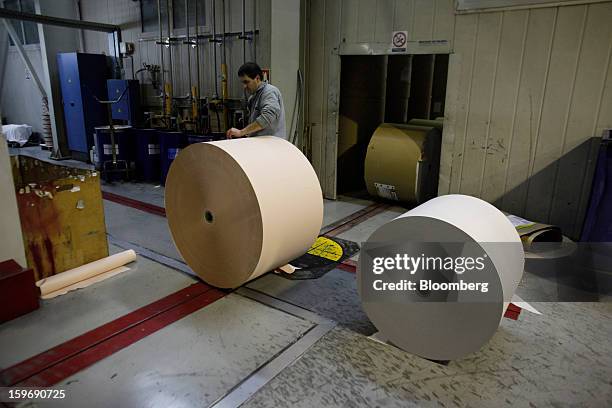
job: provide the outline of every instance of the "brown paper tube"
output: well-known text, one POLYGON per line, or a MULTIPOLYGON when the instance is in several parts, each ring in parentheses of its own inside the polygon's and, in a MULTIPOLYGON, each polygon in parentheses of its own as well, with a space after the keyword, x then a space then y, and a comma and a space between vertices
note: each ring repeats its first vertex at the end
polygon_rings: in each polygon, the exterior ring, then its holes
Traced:
POLYGON ((183 150, 171 166, 166 183, 165 203, 168 222, 176 247, 190 267, 206 282, 219 288, 234 288, 262 274, 285 264, 306 252, 317 236, 322 224, 323 210, 322 193, 316 173, 306 158, 294 145, 278 137, 262 136, 250 138, 194 144, 183 150))
POLYGON ((124 265, 137 259, 136 254, 133 250, 127 250, 122 252, 109 256, 73 269, 68 270, 54 276, 40 280, 35 284, 40 287, 41 296, 45 296, 51 293, 74 284, 81 281, 88 279, 124 265))

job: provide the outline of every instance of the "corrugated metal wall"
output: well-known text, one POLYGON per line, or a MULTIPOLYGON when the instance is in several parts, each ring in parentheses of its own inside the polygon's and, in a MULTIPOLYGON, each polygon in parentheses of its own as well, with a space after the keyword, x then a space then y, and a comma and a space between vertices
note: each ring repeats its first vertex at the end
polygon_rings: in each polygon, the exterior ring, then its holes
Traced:
POLYGON ((506 210, 536 220, 558 224, 573 238, 579 235, 590 189, 589 162, 591 146, 589 138, 601 135, 603 128, 612 127, 612 66, 610 62, 612 50, 612 2, 595 4, 463 15, 456 16, 454 50, 450 60, 441 175, 439 193, 463 193, 480 197, 506 210))
POLYGON ((340 72, 340 60, 336 53, 339 42, 339 23, 341 2, 332 0, 311 0, 307 6, 307 15, 306 34, 307 42, 305 82, 307 88, 305 137, 307 146, 308 155, 319 178, 325 196, 329 198, 335 198, 336 182, 336 162, 340 72))
MULTIPOLYGON (((122 29, 122 41, 135 43, 136 48, 134 59, 134 65, 136 70, 142 67, 142 63, 159 64, 159 46, 155 44, 157 33, 141 33, 140 1, 114 0, 81 0, 82 8, 82 19, 120 25, 122 29)), ((238 32, 242 30, 242 0, 216 0, 217 34, 222 32, 224 15, 225 16, 225 32, 238 32), (225 13, 222 12, 225 3, 225 13)), ((235 75, 239 67, 243 63, 242 40, 233 37, 226 41, 227 55, 229 96, 233 98, 239 98, 243 96, 242 88, 235 75)), ((187 95, 189 88, 187 56, 187 45, 175 44, 172 48, 174 96, 187 95)), ((202 86, 201 95, 214 96, 213 43, 202 41, 199 48, 202 86)), ((108 52, 108 42, 106 34, 86 31, 84 35, 86 52, 108 52)), ((260 12, 260 8, 266 6, 263 1, 246 0, 246 31, 252 30, 254 6, 259 7, 256 12, 257 28, 267 25, 262 19, 266 17, 260 12)), ((261 38, 257 38, 256 47, 257 58, 264 66, 269 64, 269 49, 266 56, 266 50, 262 48, 261 38)), ((212 0, 207 0, 206 5, 206 17, 208 32, 200 30, 200 34, 212 34, 212 0)), ((196 80, 195 51, 191 50, 192 79, 195 86, 196 80)), ((247 43, 246 61, 254 60, 253 48, 247 43)), ((223 47, 217 45, 217 65, 220 67, 223 47)), ((130 62, 125 60, 126 78, 130 77, 130 62)), ((190 9, 192 13, 195 2, 190 0, 190 9)), ((136 79, 148 81, 146 75, 136 79)), ((177 30, 175 34, 184 34, 184 30, 177 30)), ((195 32, 193 26, 189 31, 192 36, 195 32)), ((166 50, 165 63, 168 64, 168 54, 166 50)), ((218 92, 221 93, 221 85, 218 81, 218 92)))
POLYGON ((337 50, 346 44, 389 43, 392 30, 408 30, 409 41, 428 40, 449 40, 450 56, 439 194, 462 193, 480 197, 506 210, 540 221, 558 223, 570 235, 576 236, 581 226, 590 187, 588 159, 593 146, 589 141, 592 136, 600 136, 603 128, 612 127, 612 2, 568 6, 455 15, 453 0, 343 0, 311 1, 309 47, 309 122, 311 127, 313 162, 320 175, 326 196, 335 198, 335 174, 337 131, 339 60, 337 50), (340 28, 330 22, 341 21, 340 28))
POLYGON ((349 43, 391 43, 392 31, 408 31, 408 40, 438 40, 443 39, 452 40, 454 20, 454 0, 343 0, 342 5, 342 41, 349 43))

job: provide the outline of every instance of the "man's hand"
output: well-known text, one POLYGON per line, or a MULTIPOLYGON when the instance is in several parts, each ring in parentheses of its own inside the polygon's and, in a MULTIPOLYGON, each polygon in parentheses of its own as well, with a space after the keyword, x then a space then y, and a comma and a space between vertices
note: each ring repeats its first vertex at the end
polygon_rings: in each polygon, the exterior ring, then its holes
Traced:
POLYGON ((243 132, 240 130, 236 128, 231 128, 226 132, 226 136, 228 139, 235 138, 239 138, 244 136, 243 132))

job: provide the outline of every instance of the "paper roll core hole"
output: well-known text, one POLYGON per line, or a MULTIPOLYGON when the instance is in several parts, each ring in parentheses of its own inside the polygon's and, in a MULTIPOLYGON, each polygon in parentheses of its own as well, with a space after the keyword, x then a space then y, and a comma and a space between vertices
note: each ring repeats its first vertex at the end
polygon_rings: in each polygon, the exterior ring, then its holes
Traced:
POLYGON ((210 210, 206 210, 204 213, 204 218, 207 223, 211 223, 212 224, 214 220, 214 216, 212 212, 210 210))

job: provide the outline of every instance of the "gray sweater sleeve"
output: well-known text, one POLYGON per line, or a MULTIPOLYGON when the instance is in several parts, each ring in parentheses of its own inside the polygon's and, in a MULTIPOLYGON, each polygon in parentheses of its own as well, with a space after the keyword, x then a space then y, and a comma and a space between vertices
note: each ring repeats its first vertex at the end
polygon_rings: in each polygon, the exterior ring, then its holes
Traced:
POLYGON ((262 94, 260 102, 261 109, 261 113, 255 120, 258 124, 264 128, 275 128, 278 124, 279 119, 281 115, 281 108, 279 95, 275 89, 266 89, 262 94))

